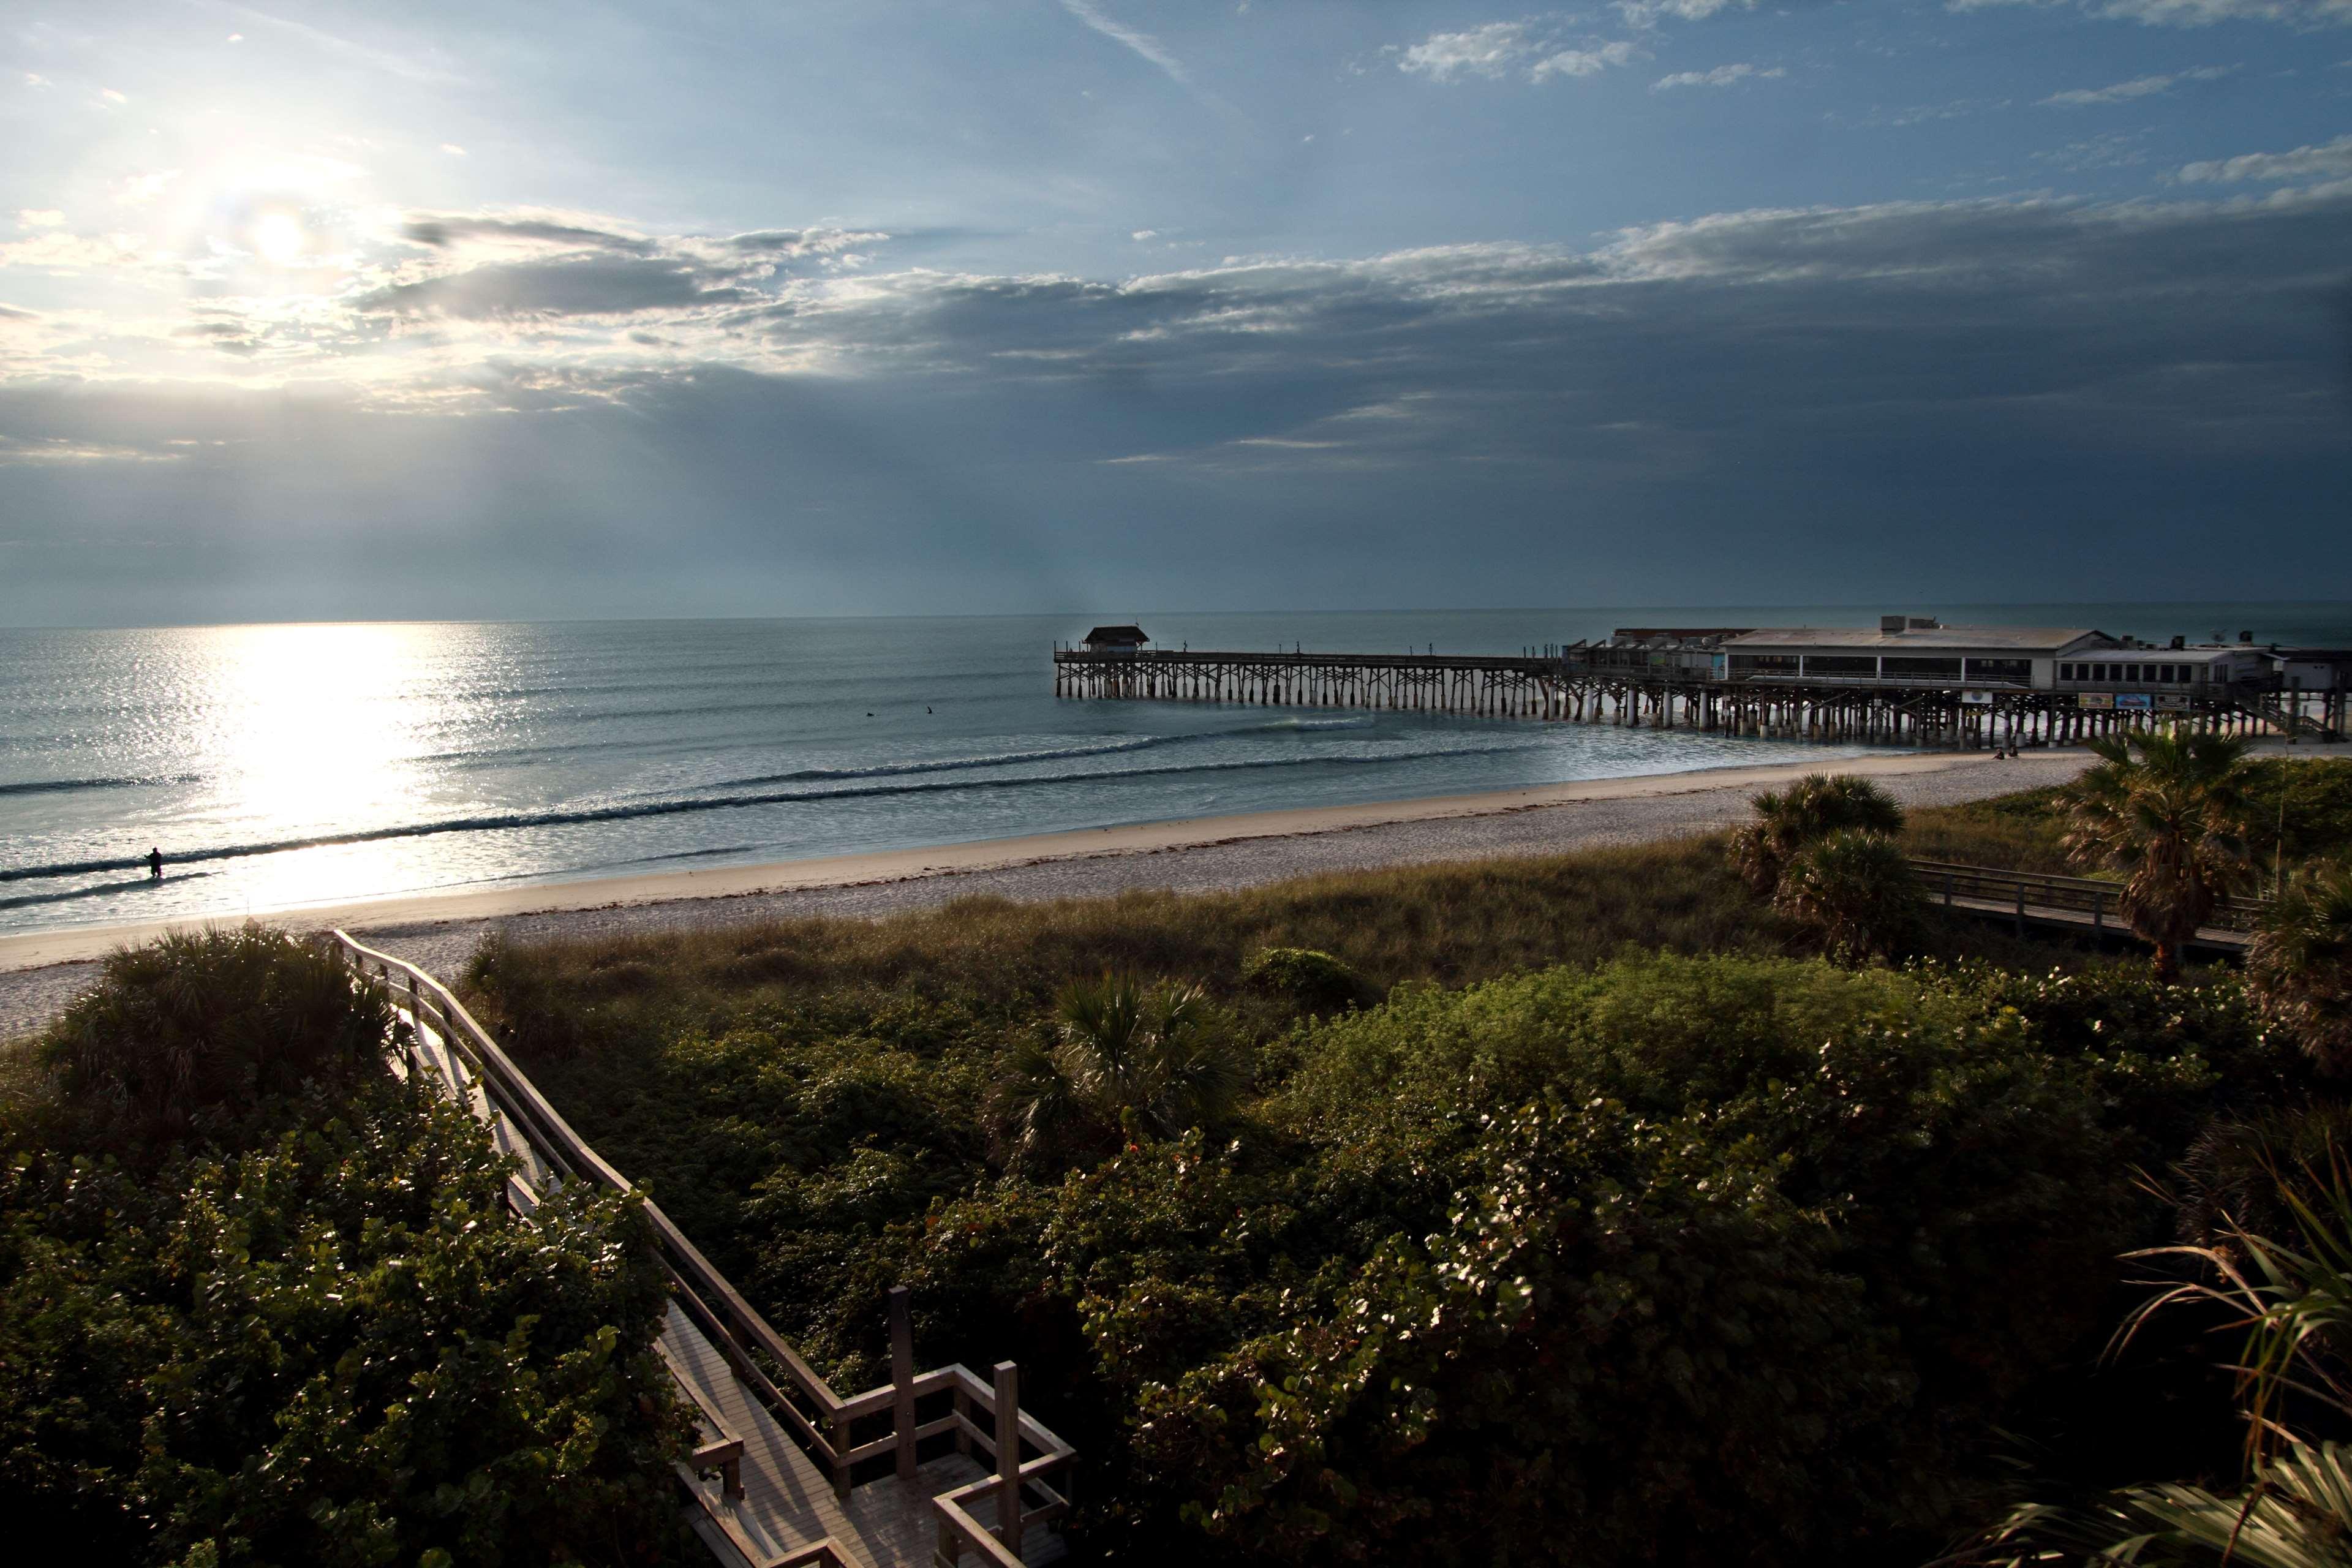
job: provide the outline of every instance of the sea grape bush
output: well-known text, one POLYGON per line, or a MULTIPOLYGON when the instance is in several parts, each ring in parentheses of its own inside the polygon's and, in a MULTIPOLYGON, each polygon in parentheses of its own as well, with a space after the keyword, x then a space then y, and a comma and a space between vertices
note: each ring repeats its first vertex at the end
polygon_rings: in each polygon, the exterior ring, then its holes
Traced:
MULTIPOLYGON (((510 1166, 463 1110, 382 1071, 337 1067, 304 1079, 274 1079, 229 1121, 195 1118, 185 1136, 160 1149, 65 1149, 39 1135, 59 1128, 118 1138, 152 1122, 75 1114, 89 1079, 67 1077, 62 1106, 0 1126, 0 1491, 9 1515, 68 1539, 91 1561, 185 1564, 613 1563, 661 1561, 675 1550, 676 1489, 669 1465, 688 1435, 652 1348, 667 1294, 634 1200, 575 1191, 554 1195, 526 1222, 508 1214, 502 1193, 510 1166)), ((109 967, 99 1005, 80 1009, 79 1044, 93 1040, 90 1018, 147 1019, 176 1000, 135 994, 143 986, 186 994, 228 976, 257 984, 257 999, 299 992, 306 1004, 268 1016, 311 1032, 265 1038, 254 1019, 223 1008, 221 1037, 254 1040, 256 1054, 340 1063, 382 1013, 346 984, 343 1017, 309 991, 314 956, 284 939, 252 931, 229 943, 187 945, 109 967)), ((193 1028, 180 1038, 197 1050, 212 1042, 193 1028)), ((97 1039, 121 1058, 139 1043, 97 1039)))
MULTIPOLYGON (((635 1173, 828 1374, 856 1387, 883 1377, 882 1292, 911 1286, 921 1361, 1020 1362, 1025 1402, 1083 1451, 1080 1544, 1136 1563, 1923 1562, 2000 1508, 2001 1428, 2081 1385, 2112 1327, 2117 1252, 2168 1238, 2173 1215, 2137 1184, 2181 1158, 2215 1113, 2304 1092, 2311 1069, 2224 978, 2161 985, 2131 962, 2022 975, 1976 963, 1851 970, 1788 957, 1604 955, 1676 944, 1653 927, 1566 914, 1559 870, 1545 884, 1568 966, 1547 968, 1524 932, 1485 930, 1470 882, 1428 898, 1402 878, 1315 884, 1279 921, 1245 900, 998 910, 628 944, 504 951, 478 978, 480 1000, 577 1124, 635 1173), (1056 989, 1111 963, 1150 979, 1210 984, 1250 1058, 1250 1085, 1224 1115, 1185 1131, 1136 1121, 1064 1163, 1031 1168, 990 1136, 992 1097, 1018 1050, 1053 1036, 1056 989), (1249 963, 1276 942, 1311 943, 1367 978, 1355 1008, 1314 1008, 1249 963), (599 989, 606 958, 662 970, 651 988, 599 989), (572 1011, 543 1021, 516 997, 572 1011)), ((1706 910, 1751 910, 1713 847, 1701 846, 1706 910)))
MULTIPOLYGON (((1318 1029, 1297 1072, 1246 1132, 1134 1148, 1047 1191, 1013 1182, 939 1207, 892 1244, 936 1334, 983 1323, 998 1352, 1052 1366, 1066 1420, 1111 1440, 1089 1449, 1101 1531, 1124 1558, 1261 1563, 1542 1561, 1564 1548, 1592 1563, 1805 1563, 1933 1541, 1971 1494, 1975 1444, 2005 1399, 2096 1330, 2115 1252, 2142 1237, 2113 1079, 2158 1069, 2044 1048, 2032 1018, 1933 975, 1771 960, 1644 958, 1503 980, 1459 993, 1416 986, 1318 1029)), ((2191 1053, 2161 1059, 2174 1092, 2202 1093, 2216 1079, 2191 1053)))

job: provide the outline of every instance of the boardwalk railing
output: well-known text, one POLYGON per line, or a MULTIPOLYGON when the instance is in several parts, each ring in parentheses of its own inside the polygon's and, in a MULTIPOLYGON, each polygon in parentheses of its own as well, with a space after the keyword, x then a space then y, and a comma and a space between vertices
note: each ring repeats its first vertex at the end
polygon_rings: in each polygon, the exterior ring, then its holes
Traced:
MULTIPOLYGON (((847 1499, 863 1464, 889 1458, 895 1476, 911 1483, 919 1467, 919 1445, 936 1436, 951 1436, 959 1452, 984 1449, 997 1473, 934 1499, 939 1561, 953 1565, 966 1548, 1001 1568, 1018 1568, 1025 1529, 1056 1521, 1070 1510, 1066 1493, 1050 1483, 1076 1464, 1076 1450, 1020 1406, 1014 1363, 998 1363, 989 1383, 959 1363, 919 1373, 914 1370, 909 1293, 901 1286, 888 1293, 893 1382, 846 1397, 835 1392, 752 1307, 650 1198, 639 1198, 677 1305, 723 1355, 738 1379, 830 1476, 836 1497, 847 1499), (984 1495, 994 1500, 994 1526, 976 1521, 968 1506, 984 1495), (919 1418, 925 1401, 944 1411, 928 1421, 919 1418), (879 1435, 859 1441, 860 1427, 886 1426, 879 1435), (1042 1501, 1025 1508, 1024 1494, 1042 1501)), ((446 986, 415 965, 366 946, 338 929, 327 940, 362 976, 381 981, 419 1022, 436 1028, 475 1076, 491 1105, 560 1180, 583 1181, 622 1194, 635 1190, 556 1110, 446 986)), ((728 1434, 687 1379, 680 1379, 714 1437, 695 1451, 695 1469, 722 1474, 722 1492, 740 1493, 740 1436, 728 1434)), ((774 1563, 745 1552, 756 1568, 824 1563, 823 1543, 774 1563)), ((698 1486, 689 1488, 710 1513, 709 1499, 698 1486)))
MULTIPOLYGON (((1947 907, 1967 906, 1983 912, 2013 911, 2018 921, 2088 915, 2091 931, 2129 931, 2120 913, 2121 885, 2113 881, 1915 859, 1910 862, 1934 898, 1947 907)), ((2220 945, 2241 946, 2243 933, 2252 932, 2263 901, 2226 895, 2207 922, 2207 931, 2223 938, 2220 945)), ((2066 924, 2084 923, 2069 918, 2066 924)))

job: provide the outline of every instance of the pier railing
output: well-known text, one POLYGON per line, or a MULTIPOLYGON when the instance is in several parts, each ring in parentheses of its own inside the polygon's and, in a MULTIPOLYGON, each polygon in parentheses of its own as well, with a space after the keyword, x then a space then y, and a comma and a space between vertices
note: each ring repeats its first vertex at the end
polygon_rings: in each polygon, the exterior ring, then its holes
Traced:
MULTIPOLYGON (((949 1436, 959 1452, 985 1451, 997 1473, 934 1498, 938 1561, 953 1565, 967 1548, 999 1568, 1019 1568, 1024 1532, 1062 1519, 1069 1510, 1065 1474, 1076 1462, 1076 1449, 1019 1405, 1016 1364, 999 1363, 987 1382, 959 1363, 919 1373, 914 1368, 909 1291, 898 1286, 887 1294, 893 1381, 861 1393, 841 1395, 778 1333, 652 1200, 638 1198, 677 1305, 719 1352, 740 1384, 829 1475, 836 1498, 848 1498, 861 1467, 887 1458, 897 1478, 912 1482, 919 1468, 919 1445, 949 1436), (969 1509, 982 1496, 994 1500, 995 1524, 983 1525, 969 1509), (860 1442, 860 1426, 886 1428, 860 1442), (926 1402, 941 1413, 922 1420, 926 1402)), ((619 1194, 636 1190, 576 1131, 446 987, 419 967, 359 942, 338 929, 326 939, 357 973, 389 988, 417 1022, 434 1026, 471 1073, 494 1109, 558 1180, 583 1181, 619 1194)), ((702 1424, 717 1436, 696 1451, 697 1469, 716 1472, 739 1494, 741 1481, 728 1468, 740 1458, 743 1444, 705 1406, 702 1424)), ((731 1523, 706 1506, 723 1529, 731 1523)))

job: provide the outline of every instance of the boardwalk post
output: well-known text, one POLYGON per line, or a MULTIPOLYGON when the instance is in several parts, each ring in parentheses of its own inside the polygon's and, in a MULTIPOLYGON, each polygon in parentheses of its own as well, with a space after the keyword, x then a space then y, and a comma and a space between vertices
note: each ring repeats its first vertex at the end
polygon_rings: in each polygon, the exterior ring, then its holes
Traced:
POLYGON ((2093 924, 2095 932, 2104 932, 2104 904, 2105 895, 2103 891, 2095 890, 2093 894, 2093 924))
POLYGON ((1021 1554, 1023 1536, 1020 1471, 1021 1462, 1017 1365, 1011 1362, 1002 1362, 993 1367, 997 1475, 995 1531, 1000 1542, 1017 1557, 1021 1554))
POLYGON ((2021 939, 2026 935, 2026 886, 2021 879, 2016 885, 2015 904, 2015 934, 2021 939))
POLYGON ((832 1453, 832 1480, 837 1500, 846 1502, 852 1489, 852 1466, 849 1457, 852 1450, 852 1422, 845 1415, 835 1414, 828 1422, 828 1436, 832 1453))
POLYGON ((916 1403, 913 1385, 915 1377, 909 1289, 902 1285, 888 1290, 888 1302, 894 1430, 896 1440, 896 1474, 902 1480, 912 1481, 918 1470, 916 1403))

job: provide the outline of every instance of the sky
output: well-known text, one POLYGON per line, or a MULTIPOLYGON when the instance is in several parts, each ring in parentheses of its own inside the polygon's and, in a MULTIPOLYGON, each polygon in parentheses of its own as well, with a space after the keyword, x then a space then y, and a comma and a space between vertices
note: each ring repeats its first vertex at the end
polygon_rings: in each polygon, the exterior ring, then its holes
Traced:
POLYGON ((2352 597, 2352 0, 1633 0, 1559 11, 1396 0, 893 0, 503 5, 10 0, 0 32, 0 624, 1564 605, 2352 597))

